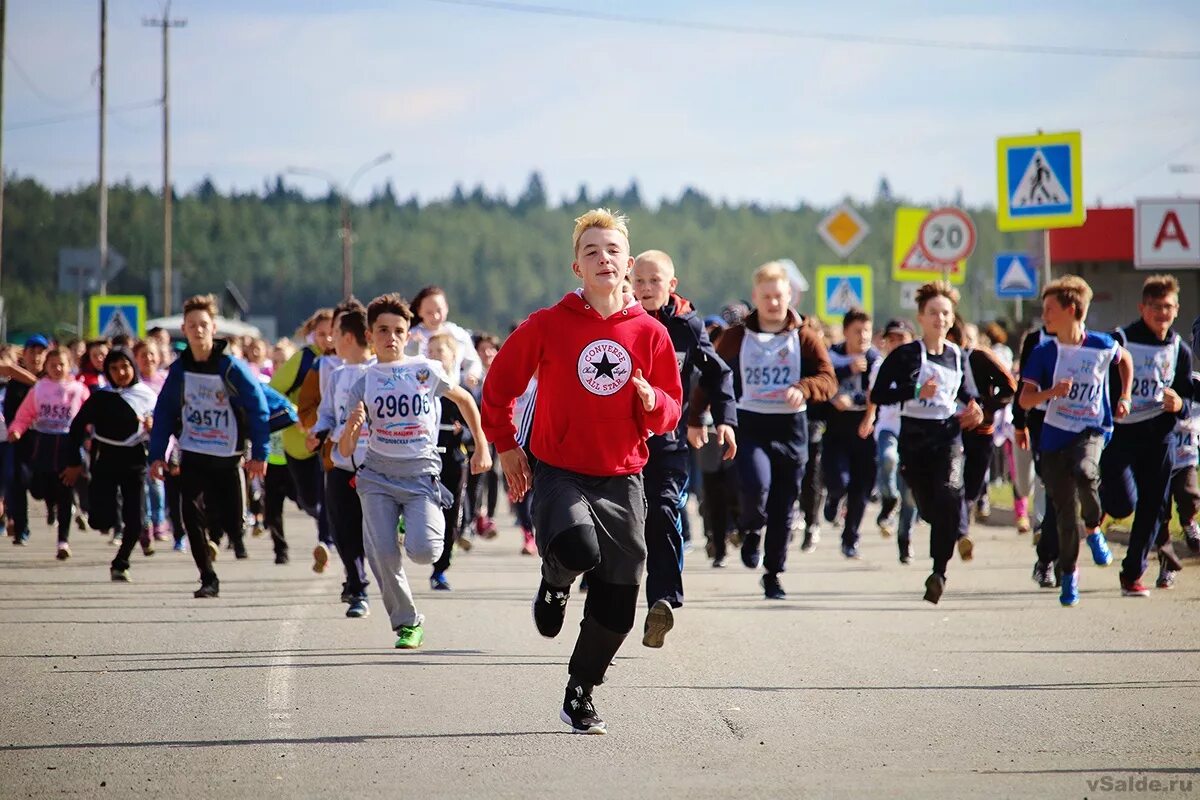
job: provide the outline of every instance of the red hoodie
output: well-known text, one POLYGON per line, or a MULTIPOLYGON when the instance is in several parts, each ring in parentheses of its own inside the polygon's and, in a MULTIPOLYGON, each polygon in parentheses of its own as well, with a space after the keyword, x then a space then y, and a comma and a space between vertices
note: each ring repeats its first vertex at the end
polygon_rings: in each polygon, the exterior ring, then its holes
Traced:
POLYGON ((517 447, 511 409, 537 370, 538 392, 530 448, 537 459, 563 469, 594 476, 628 475, 640 472, 648 459, 647 436, 672 432, 680 419, 682 394, 675 353, 666 328, 635 303, 604 320, 577 292, 567 294, 557 305, 537 311, 508 337, 497 355, 483 385, 482 418, 484 431, 500 453, 517 447), (646 412, 630 379, 639 368, 656 393, 654 410, 646 412))

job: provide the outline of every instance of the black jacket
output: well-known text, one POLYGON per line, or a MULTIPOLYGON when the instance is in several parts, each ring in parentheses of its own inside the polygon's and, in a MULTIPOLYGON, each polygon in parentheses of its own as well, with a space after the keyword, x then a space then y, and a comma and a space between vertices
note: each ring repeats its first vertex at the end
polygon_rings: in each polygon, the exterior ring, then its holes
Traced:
POLYGON ((674 348, 681 373, 682 403, 680 421, 674 433, 652 437, 648 443, 651 453, 685 451, 687 447, 686 430, 688 422, 688 407, 695 379, 707 398, 715 425, 725 424, 736 427, 737 419, 731 369, 717 354, 704 327, 702 319, 688 300, 678 295, 672 294, 665 305, 651 314, 667 328, 674 348))

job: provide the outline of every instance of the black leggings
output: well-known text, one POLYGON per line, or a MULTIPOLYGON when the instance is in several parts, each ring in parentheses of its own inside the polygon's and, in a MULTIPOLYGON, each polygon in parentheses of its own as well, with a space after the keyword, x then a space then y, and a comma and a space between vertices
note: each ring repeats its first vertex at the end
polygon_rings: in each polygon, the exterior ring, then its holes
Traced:
POLYGON ((121 541, 121 545, 111 564, 112 569, 125 570, 130 566, 129 559, 134 547, 138 544, 144 511, 145 465, 132 467, 93 470, 90 488, 89 526, 96 530, 107 531, 115 529, 118 520, 123 521, 125 533, 121 541), (120 496, 120 508, 118 508, 118 492, 120 496))
POLYGON ((442 470, 440 476, 441 484, 454 496, 451 505, 443 510, 445 520, 444 543, 441 555, 432 567, 434 573, 443 572, 450 566, 454 545, 461 530, 462 522, 463 501, 467 474, 465 459, 456 458, 448 454, 442 457, 442 470))

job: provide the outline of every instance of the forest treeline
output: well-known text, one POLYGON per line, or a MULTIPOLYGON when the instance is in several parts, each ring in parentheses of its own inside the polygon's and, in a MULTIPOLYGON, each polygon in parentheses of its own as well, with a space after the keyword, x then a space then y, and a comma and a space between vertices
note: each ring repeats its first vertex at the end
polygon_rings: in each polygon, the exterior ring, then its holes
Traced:
MULTIPOLYGON (((429 282, 444 286, 451 302, 452 318, 470 327, 502 332, 530 311, 551 302, 576 285, 570 269, 572 219, 597 204, 629 213, 633 251, 655 248, 670 252, 678 267, 681 292, 708 314, 731 299, 748 297, 751 269, 772 258, 792 258, 811 281, 817 265, 840 262, 816 231, 827 210, 802 203, 790 208, 723 203, 689 187, 679 197, 648 205, 635 184, 591 196, 582 187, 575 198, 551 203, 539 174, 534 173, 515 199, 457 187, 448 198, 423 203, 398 198, 389 183, 366 202, 354 205, 354 289, 360 299, 393 290, 410 296, 429 282)), ((175 198, 174 273, 184 294, 221 290, 231 279, 249 302, 250 314, 276 316, 279 332, 290 332, 312 308, 337 302, 341 288, 340 215, 338 197, 307 198, 278 176, 256 193, 221 193, 209 179, 175 198)), ((75 295, 57 291, 58 250, 95 246, 97 225, 97 186, 54 192, 32 180, 13 176, 7 184, 3 225, 3 285, 10 332, 37 330, 68 332, 75 318, 75 295)), ((162 226, 160 193, 124 182, 109 189, 109 242, 128 262, 107 289, 114 294, 151 294, 152 273, 161 269, 162 226)), ((872 201, 852 203, 872 230, 849 261, 873 266, 876 315, 907 314, 899 306, 899 287, 891 281, 892 226, 896 207, 910 203, 895 198, 883 178, 872 201)), ((1029 248, 1028 238, 997 233, 993 209, 969 209, 980 233, 964 293, 964 311, 975 318, 1012 317, 1012 303, 994 299, 991 256, 999 250, 1029 248)), ((808 295, 801 310, 812 311, 814 301, 808 295)))

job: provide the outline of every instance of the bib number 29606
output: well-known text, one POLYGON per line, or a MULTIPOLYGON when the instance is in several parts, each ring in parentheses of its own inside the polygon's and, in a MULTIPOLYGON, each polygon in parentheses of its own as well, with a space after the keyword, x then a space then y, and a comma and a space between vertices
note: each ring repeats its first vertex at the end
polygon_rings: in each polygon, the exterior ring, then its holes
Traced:
POLYGON ((375 410, 375 418, 384 418, 418 416, 430 413, 431 409, 429 394, 415 393, 410 396, 405 394, 395 394, 379 395, 374 398, 375 410))

